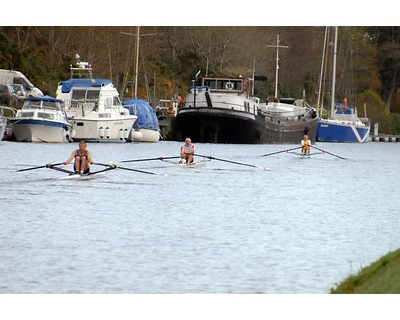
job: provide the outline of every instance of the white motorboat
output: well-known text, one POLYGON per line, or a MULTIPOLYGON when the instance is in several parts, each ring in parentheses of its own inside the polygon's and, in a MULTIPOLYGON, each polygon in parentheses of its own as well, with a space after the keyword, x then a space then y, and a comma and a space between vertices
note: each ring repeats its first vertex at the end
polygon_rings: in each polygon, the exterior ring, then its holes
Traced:
POLYGON ((16 113, 15 117, 10 118, 12 129, 12 134, 15 140, 21 142, 53 142, 57 143, 62 142, 69 142, 73 137, 73 132, 72 127, 68 122, 66 114, 63 105, 63 101, 49 96, 45 96, 43 97, 31 97, 25 98, 23 107, 16 113))
POLYGON ((71 67, 71 78, 59 83, 56 94, 56 98, 64 100, 65 106, 69 121, 72 126, 75 133, 74 141, 78 141, 83 140, 95 142, 125 142, 131 132, 134 123, 137 119, 137 115, 131 115, 128 109, 123 107, 117 90, 109 79, 92 78, 92 69, 88 63, 78 61, 78 67, 71 67))

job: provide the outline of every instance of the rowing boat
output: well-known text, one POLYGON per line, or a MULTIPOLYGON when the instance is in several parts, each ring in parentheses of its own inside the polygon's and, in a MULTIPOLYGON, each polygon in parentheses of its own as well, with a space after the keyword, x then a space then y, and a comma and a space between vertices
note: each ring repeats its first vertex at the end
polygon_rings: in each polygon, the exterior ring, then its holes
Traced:
POLYGON ((206 163, 210 161, 211 160, 203 160, 198 162, 184 163, 178 162, 178 163, 168 160, 161 159, 163 160, 161 161, 167 162, 172 164, 171 167, 182 168, 192 168, 204 166, 206 163))
POLYGON ((67 176, 60 178, 60 180, 90 180, 105 177, 105 175, 108 173, 104 171, 100 171, 102 172, 96 172, 85 174, 78 173, 76 174, 71 174, 67 176))
POLYGON ((175 165, 176 167, 183 168, 190 168, 199 167, 204 165, 209 161, 203 161, 199 162, 194 162, 186 164, 182 163, 179 163, 175 165))

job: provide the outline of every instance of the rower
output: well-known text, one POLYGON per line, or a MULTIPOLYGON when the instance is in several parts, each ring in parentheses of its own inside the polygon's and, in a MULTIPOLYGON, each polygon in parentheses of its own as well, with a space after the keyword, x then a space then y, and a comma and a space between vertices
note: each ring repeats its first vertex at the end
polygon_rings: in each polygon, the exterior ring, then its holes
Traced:
POLYGON ((188 164, 193 162, 195 147, 192 143, 190 138, 186 138, 185 140, 185 144, 180 148, 180 155, 181 159, 179 163, 188 164))
POLYGON ((76 174, 81 173, 86 174, 90 172, 90 164, 95 164, 95 163, 92 159, 92 155, 90 151, 86 149, 87 145, 85 141, 80 141, 79 144, 79 149, 73 151, 70 156, 69 159, 63 162, 64 165, 70 164, 72 160, 75 159, 74 166, 74 170, 76 174))
POLYGON ((310 153, 311 140, 309 139, 308 135, 304 135, 303 140, 301 140, 302 149, 301 150, 301 154, 304 155, 309 155, 310 153))

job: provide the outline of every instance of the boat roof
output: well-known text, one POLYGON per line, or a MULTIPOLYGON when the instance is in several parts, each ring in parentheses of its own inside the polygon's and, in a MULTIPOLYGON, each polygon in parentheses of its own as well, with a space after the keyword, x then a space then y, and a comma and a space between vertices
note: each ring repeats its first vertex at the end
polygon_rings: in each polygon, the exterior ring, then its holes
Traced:
POLYGON ((58 99, 47 95, 46 96, 40 97, 27 97, 23 100, 28 101, 41 101, 56 102, 63 103, 63 100, 58 99))
POLYGON ((93 79, 87 78, 72 78, 61 82, 61 86, 62 93, 69 93, 73 87, 90 87, 99 88, 113 83, 111 81, 110 79, 94 78, 93 79))

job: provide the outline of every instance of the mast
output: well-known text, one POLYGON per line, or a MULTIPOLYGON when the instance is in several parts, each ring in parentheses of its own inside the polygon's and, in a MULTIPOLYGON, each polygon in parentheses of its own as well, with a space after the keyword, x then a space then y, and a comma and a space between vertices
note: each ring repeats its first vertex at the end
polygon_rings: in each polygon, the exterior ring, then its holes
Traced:
POLYGON ((151 34, 144 34, 140 35, 140 28, 141 27, 137 26, 137 31, 136 35, 129 33, 125 32, 121 32, 119 33, 124 34, 132 36, 136 36, 136 47, 135 66, 135 71, 134 90, 134 97, 136 100, 137 96, 137 90, 138 84, 137 86, 138 80, 138 71, 139 53, 139 48, 140 36, 155 35, 155 33, 151 34))
POLYGON ((323 75, 324 69, 324 65, 326 52, 327 39, 327 35, 328 27, 325 27, 324 43, 323 48, 323 52, 322 56, 321 67, 319 83, 319 87, 317 101, 317 111, 321 117, 322 113, 322 105, 321 107, 321 111, 320 108, 321 92, 322 88, 323 75))
POLYGON ((337 48, 338 26, 334 27, 334 31, 335 35, 334 36, 334 50, 333 55, 332 74, 332 80, 331 97, 330 116, 332 118, 333 118, 334 110, 335 89, 336 67, 337 49, 337 48))
POLYGON ((279 34, 277 34, 277 44, 275 45, 267 45, 267 47, 275 47, 276 49, 276 65, 275 90, 275 97, 273 98, 277 99, 278 85, 278 80, 279 62, 279 49, 282 48, 288 48, 288 46, 281 46, 279 45, 280 41, 279 38, 279 34))
POLYGON ((138 70, 139 52, 140 32, 140 28, 141 27, 137 26, 136 44, 135 70, 135 74, 134 89, 134 98, 137 99, 137 90, 138 74, 138 70))

